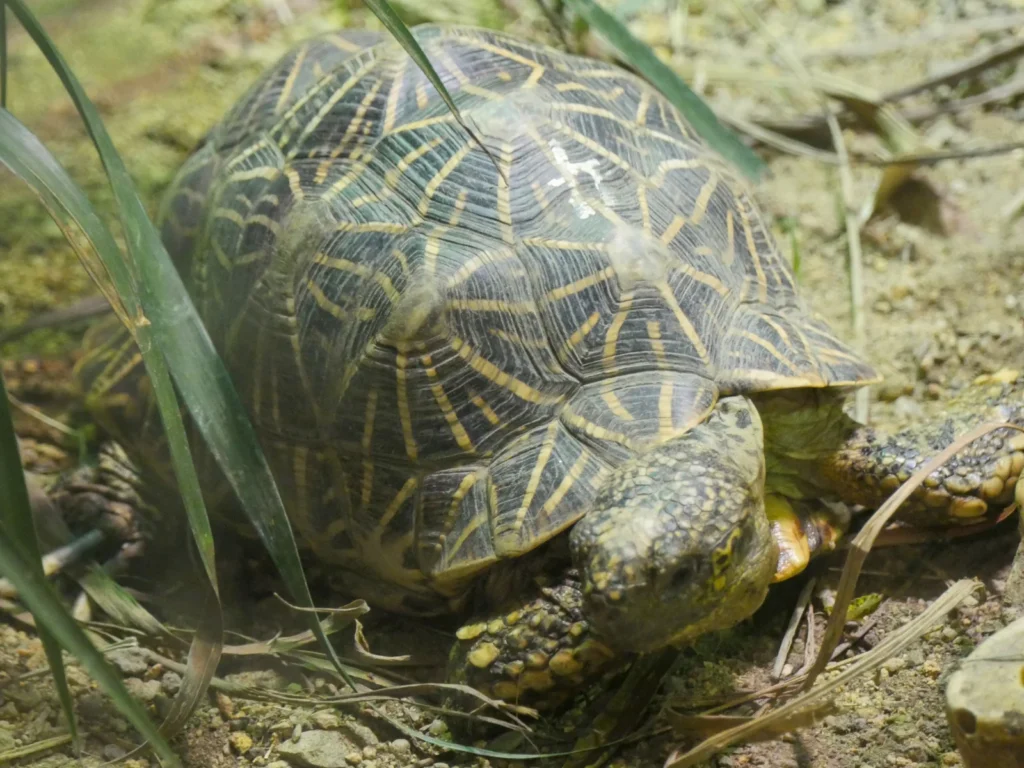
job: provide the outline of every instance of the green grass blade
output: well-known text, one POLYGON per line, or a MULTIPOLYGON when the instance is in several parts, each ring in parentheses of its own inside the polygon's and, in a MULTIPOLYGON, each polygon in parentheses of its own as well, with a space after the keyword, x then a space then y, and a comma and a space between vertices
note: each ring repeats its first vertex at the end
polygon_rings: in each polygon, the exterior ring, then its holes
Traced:
MULTIPOLYGON (((9 112, 0 108, 0 161, 31 186, 59 226, 81 255, 94 249, 102 249, 102 260, 110 265, 115 284, 125 296, 125 305, 134 309, 137 305, 131 277, 120 260, 120 253, 108 230, 92 209, 86 197, 41 143, 9 112)), ((209 525, 174 391, 162 355, 153 347, 149 326, 141 324, 136 330, 140 348, 149 371, 171 445, 180 484, 192 518, 201 520, 193 529, 205 527, 209 532, 209 525)), ((204 613, 200 627, 193 639, 193 650, 179 695, 175 697, 170 724, 179 726, 201 697, 195 691, 204 690, 212 676, 209 660, 219 658, 220 620, 219 615, 211 618, 210 612, 204 613)), ((172 729, 165 723, 168 733, 172 729)))
MULTIPOLYGON (((20 550, 37 578, 44 578, 41 559, 42 555, 34 524, 29 496, 22 467, 4 383, 0 374, 0 535, 5 536, 20 550)), ((53 676, 61 707, 76 749, 80 747, 72 699, 68 685, 60 646, 46 626, 42 625, 37 629, 53 676)), ((7 574, 9 570, 9 563, 3 563, 0 570, 7 574)))
POLYGON ((462 117, 461 113, 424 51, 409 29, 386 0, 365 0, 365 3, 387 29, 396 39, 432 84, 456 120, 491 160, 495 167, 501 173, 496 159, 462 117))
MULTIPOLYGON (((312 608, 312 602, 294 537, 279 493, 253 429, 227 371, 216 352, 190 298, 136 192, 129 175, 91 101, 44 30, 22 0, 6 0, 15 14, 56 72, 76 106, 97 149, 114 193, 134 269, 138 270, 143 288, 140 295, 146 318, 153 330, 153 339, 165 357, 188 410, 232 486, 256 530, 271 555, 295 603, 312 608)), ((312 612, 306 619, 341 674, 345 671, 312 612)))
POLYGON ((57 643, 73 654, 114 700, 122 713, 148 741, 164 766, 178 766, 179 762, 140 704, 131 697, 117 672, 111 668, 64 607, 47 582, 42 570, 32 527, 28 496, 20 463, 5 387, 0 378, 0 515, 3 527, 0 531, 0 569, 18 590, 22 600, 36 618, 41 638, 46 646, 51 670, 58 684, 63 706, 71 707, 59 648, 55 648, 56 664, 51 653, 51 647, 57 643))
POLYGON ((7 53, 6 6, 0 3, 0 107, 6 107, 7 101, 8 68, 7 53))
POLYGON ((633 35, 622 22, 599 6, 594 0, 568 0, 569 5, 594 29, 614 47, 624 59, 658 89, 687 119, 699 135, 713 148, 753 180, 758 179, 764 170, 764 164, 752 150, 740 141, 734 133, 721 124, 708 106, 663 62, 659 59, 652 49, 633 35))

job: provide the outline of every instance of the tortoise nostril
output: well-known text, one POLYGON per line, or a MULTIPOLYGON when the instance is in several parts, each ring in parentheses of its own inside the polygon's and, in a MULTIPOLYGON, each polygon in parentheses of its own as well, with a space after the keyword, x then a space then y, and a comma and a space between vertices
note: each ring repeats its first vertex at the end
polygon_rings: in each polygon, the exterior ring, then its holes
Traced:
POLYGON ((671 587, 678 589, 687 585, 690 581, 693 574, 693 567, 689 564, 683 564, 673 573, 670 579, 670 583, 671 587))

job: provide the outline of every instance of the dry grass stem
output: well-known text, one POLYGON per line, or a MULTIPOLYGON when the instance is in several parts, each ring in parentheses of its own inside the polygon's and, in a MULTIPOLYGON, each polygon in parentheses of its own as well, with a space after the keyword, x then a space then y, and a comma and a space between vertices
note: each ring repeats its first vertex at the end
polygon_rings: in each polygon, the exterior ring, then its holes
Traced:
POLYGON ((885 640, 873 649, 860 655, 841 672, 831 679, 793 699, 768 714, 722 732, 704 741, 683 755, 671 755, 664 768, 691 768, 734 744, 755 740, 765 733, 777 733, 779 723, 795 722, 805 726, 808 710, 814 711, 841 686, 880 667, 885 661, 897 654, 935 626, 951 610, 971 594, 979 586, 976 580, 966 579, 957 582, 912 621, 889 634, 885 640))

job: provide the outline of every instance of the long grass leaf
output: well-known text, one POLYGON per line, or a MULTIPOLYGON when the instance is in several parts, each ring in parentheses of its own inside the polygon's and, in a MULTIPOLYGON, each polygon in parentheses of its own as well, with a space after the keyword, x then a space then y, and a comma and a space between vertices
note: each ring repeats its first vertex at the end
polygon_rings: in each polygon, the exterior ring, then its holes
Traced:
POLYGON ((7 49, 6 7, 0 3, 0 107, 6 107, 7 101, 8 68, 7 49))
MULTIPOLYGON (((38 621, 38 631, 43 642, 65 711, 71 713, 71 701, 65 678, 59 645, 73 653, 116 703, 122 713, 150 743, 163 764, 170 766, 179 765, 176 757, 150 720, 142 706, 131 697, 118 674, 106 662, 62 604, 47 582, 41 568, 38 547, 35 543, 28 498, 20 463, 5 387, 0 378, 0 520, 0 568, 17 589, 22 600, 38 621)), ((69 719, 74 739, 75 735, 73 720, 69 719)))
MULTIPOLYGON (((30 499, 22 467, 4 382, 0 374, 0 535, 7 537, 20 549, 36 577, 43 579, 42 555, 33 521, 30 499)), ((39 626, 38 631, 53 677, 60 704, 76 749, 80 746, 72 699, 66 676, 60 645, 45 626, 39 626)), ((3 563, 0 570, 7 573, 11 564, 3 563)))
MULTIPOLYGON (((295 602, 312 607, 312 600, 302 568, 294 536, 268 464, 227 371, 216 352, 190 298, 136 192, 129 175, 91 101, 44 30, 22 0, 6 1, 60 78, 76 106, 97 149, 114 193, 134 269, 138 270, 143 290, 139 293, 145 312, 144 322, 152 325, 153 339, 163 353, 189 411, 273 559, 295 602)), ((314 614, 309 615, 310 626, 340 673, 346 677, 343 665, 325 636, 314 614)), ((206 540, 196 540, 204 560, 212 550, 212 535, 206 540)))
POLYGON ((568 0, 569 5, 622 55, 623 59, 647 79, 684 115, 699 135, 713 148, 750 178, 756 181, 763 172, 765 166, 758 156, 731 131, 720 123, 710 108, 665 63, 661 61, 650 47, 635 37, 621 21, 603 9, 593 0, 568 0))
MULTIPOLYGON (((386 0, 365 0, 366 4, 414 61, 434 87, 458 123, 491 160, 495 167, 501 173, 500 168, 496 160, 474 131, 469 126, 424 51, 409 29, 386 0)), ((507 185, 508 180, 504 179, 507 185)))

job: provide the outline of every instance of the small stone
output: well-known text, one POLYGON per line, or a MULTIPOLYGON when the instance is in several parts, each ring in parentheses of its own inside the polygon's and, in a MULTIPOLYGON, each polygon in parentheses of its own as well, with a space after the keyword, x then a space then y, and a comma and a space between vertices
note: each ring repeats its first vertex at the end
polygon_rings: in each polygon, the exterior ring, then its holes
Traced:
POLYGON ((356 746, 367 746, 379 744, 379 739, 372 729, 365 725, 355 722, 344 723, 344 725, 341 730, 348 738, 349 742, 354 742, 356 746))
POLYGON ((882 668, 889 672, 891 674, 895 674, 904 669, 908 666, 907 660, 901 656, 897 656, 887 660, 882 664, 882 668))
POLYGON ((401 738, 393 740, 390 744, 392 751, 398 754, 404 754, 411 751, 411 743, 406 739, 401 738))
POLYGON ((144 681, 134 677, 124 679, 125 686, 133 697, 143 702, 150 703, 158 696, 162 694, 160 681, 152 680, 144 681))
POLYGON ((125 677, 136 677, 144 675, 149 667, 148 657, 145 651, 139 648, 130 647, 115 650, 105 655, 107 660, 121 671, 125 677))
POLYGON ((346 754, 351 748, 347 739, 340 733, 336 731, 309 730, 301 733, 297 741, 282 742, 278 747, 278 754, 294 765, 304 768, 346 768, 351 764, 347 761, 346 754))
POLYGON ((955 752, 947 752, 942 754, 940 761, 941 765, 948 768, 952 768, 955 766, 960 766, 962 763, 959 753, 955 752))
POLYGON ((908 666, 913 667, 919 667, 925 662, 925 656, 923 650, 916 648, 908 652, 905 657, 908 666))
POLYGON ((126 751, 121 746, 114 744, 106 744, 102 750, 103 759, 112 762, 122 759, 126 755, 126 751))
POLYGON ((181 676, 177 673, 173 671, 166 671, 160 679, 160 685, 164 692, 169 696, 173 696, 177 694, 180 689, 181 683, 181 676))
MULTIPOLYGON (((434 719, 427 727, 428 734, 432 736, 440 736, 448 731, 447 725, 440 719, 434 719)), ((438 768, 436 764, 434 768, 438 768)))
POLYGON ((363 748, 362 753, 363 757, 367 759, 371 759, 375 758, 377 754, 377 751, 374 747, 368 746, 363 748))
POLYGON ((362 761, 362 757, 361 753, 357 752, 352 752, 345 755, 345 760, 352 765, 359 765, 362 761))
POLYGON ((947 641, 952 641, 959 635, 952 627, 948 627, 948 626, 943 628, 940 634, 943 639, 947 641))
POLYGON ((243 731, 229 733, 228 741, 232 752, 237 755, 245 755, 253 746, 253 741, 251 737, 243 731))
POLYGON ((942 666, 932 659, 928 659, 922 664, 921 669, 924 674, 931 678, 936 679, 942 674, 942 666))
POLYGON ((340 717, 334 713, 329 711, 319 711, 313 713, 310 718, 311 722, 318 728, 322 730, 335 730, 340 728, 342 722, 340 717))
POLYGON ((230 697, 219 691, 215 692, 215 699, 217 708, 221 715, 226 720, 231 720, 234 713, 234 703, 230 697))

